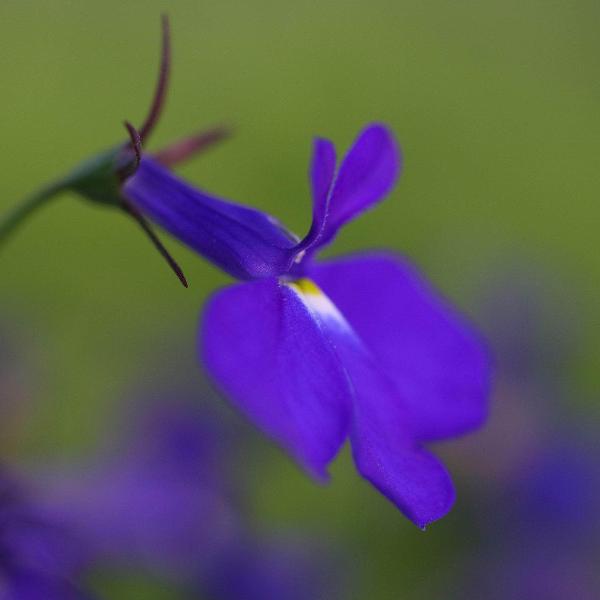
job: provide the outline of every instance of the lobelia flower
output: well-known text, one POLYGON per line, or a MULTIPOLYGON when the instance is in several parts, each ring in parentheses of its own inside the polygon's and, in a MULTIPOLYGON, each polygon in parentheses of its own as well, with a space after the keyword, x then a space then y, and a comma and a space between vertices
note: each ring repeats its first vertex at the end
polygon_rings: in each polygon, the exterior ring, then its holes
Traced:
POLYGON ((201 355, 208 372, 233 403, 264 432, 284 447, 317 480, 327 480, 327 467, 349 437, 357 470, 421 528, 447 513, 455 495, 449 475, 440 462, 424 448, 424 444, 460 435, 481 425, 486 417, 490 362, 482 340, 463 317, 425 281, 407 259, 388 252, 373 252, 322 262, 315 259, 319 251, 332 241, 342 226, 381 200, 393 187, 400 169, 400 153, 392 134, 383 124, 372 124, 363 130, 337 169, 334 145, 326 139, 316 139, 310 172, 313 201, 313 219, 309 232, 301 241, 269 214, 204 193, 181 180, 151 158, 142 158, 137 172, 124 184, 123 193, 136 208, 227 273, 244 282, 215 293, 206 306, 199 339, 201 355))
POLYGON ((392 188, 400 168, 400 155, 391 133, 382 125, 373 125, 364 130, 337 171, 333 143, 322 139, 316 140, 311 171, 314 223, 301 241, 268 214, 203 193, 174 177, 167 169, 223 135, 222 129, 185 140, 152 157, 143 157, 141 148, 157 121, 165 96, 170 53, 167 21, 163 20, 163 58, 157 90, 149 115, 139 131, 126 122, 131 141, 90 160, 60 182, 33 196, 0 223, 0 239, 41 203, 63 190, 72 190, 96 202, 122 208, 137 220, 186 286, 184 274, 153 233, 143 214, 157 222, 226 272, 248 282, 219 292, 208 305, 202 330, 202 352, 208 370, 223 390, 255 423, 290 452, 311 474, 322 480, 327 478, 326 467, 349 437, 358 470, 421 527, 447 513, 454 499, 454 488, 444 467, 422 445, 461 434, 478 427, 485 419, 489 369, 488 356, 476 332, 420 276, 407 260, 384 252, 320 263, 314 260, 318 251, 330 242, 344 224, 383 198, 392 188))

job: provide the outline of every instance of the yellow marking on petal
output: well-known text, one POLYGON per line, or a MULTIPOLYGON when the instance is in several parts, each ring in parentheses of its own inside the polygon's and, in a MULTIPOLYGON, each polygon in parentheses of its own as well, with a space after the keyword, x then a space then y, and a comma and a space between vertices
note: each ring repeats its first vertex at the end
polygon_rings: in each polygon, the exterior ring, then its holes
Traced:
POLYGON ((302 278, 297 280, 289 284, 299 289, 300 292, 307 295, 321 296, 323 293, 319 287, 310 279, 306 278, 302 278))
POLYGON ((292 288, 312 314, 318 317, 322 323, 326 323, 328 327, 334 326, 339 330, 349 330, 350 328, 343 316, 328 297, 319 287, 315 282, 307 278, 300 278, 296 280, 285 282, 285 284, 292 288))

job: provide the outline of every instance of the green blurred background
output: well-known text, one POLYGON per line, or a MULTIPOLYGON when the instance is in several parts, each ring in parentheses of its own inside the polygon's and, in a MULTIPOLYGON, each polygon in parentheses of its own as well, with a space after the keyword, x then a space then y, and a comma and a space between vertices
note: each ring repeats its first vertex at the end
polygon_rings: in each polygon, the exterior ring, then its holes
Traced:
MULTIPOLYGON (((300 234, 310 225, 310 201, 306 175, 312 135, 328 136, 343 150, 363 125, 374 120, 389 122, 401 142, 406 162, 401 182, 388 201, 344 230, 331 253, 382 245, 410 254, 451 298, 477 318, 477 298, 491 270, 507 262, 532 262, 564 282, 563 293, 574 305, 584 328, 572 377, 584 397, 595 388, 600 350, 600 255, 598 245, 600 170, 600 5, 590 0, 423 1, 219 2, 96 2, 3 0, 0 4, 1 209, 69 169, 80 160, 124 138, 123 118, 139 124, 147 109, 156 76, 161 10, 171 16, 174 48, 172 87, 164 115, 152 143, 152 149, 190 132, 224 122, 236 128, 234 138, 186 165, 181 172, 208 190, 270 211, 300 234)), ((131 221, 66 194, 35 215, 1 250, 0 319, 33 349, 25 354, 36 404, 18 453, 69 455, 96 446, 123 396, 143 374, 145 366, 163 352, 167 368, 190 359, 166 352, 174 339, 183 339, 192 353, 199 311, 205 296, 228 278, 165 235, 164 239, 183 267, 192 285, 184 291, 131 221)), ((264 463, 257 472, 254 508, 259 522, 313 529, 339 542, 361 567, 355 598, 423 598, 435 593, 436 574, 451 572, 465 533, 453 514, 423 534, 356 476, 346 455, 335 464, 333 484, 323 489, 308 481, 281 452, 264 444, 264 463)), ((171 598, 147 583, 111 583, 113 598, 171 598)))

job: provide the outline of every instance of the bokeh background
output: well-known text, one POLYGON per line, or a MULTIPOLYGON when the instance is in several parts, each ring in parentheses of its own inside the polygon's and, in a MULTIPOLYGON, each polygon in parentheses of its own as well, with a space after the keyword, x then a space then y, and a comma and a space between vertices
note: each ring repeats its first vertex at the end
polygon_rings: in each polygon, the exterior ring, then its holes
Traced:
MULTIPOLYGON (((280 450, 250 432, 252 452, 239 455, 238 470, 245 472, 250 518, 258 530, 302 530, 335 548, 345 566, 331 574, 344 582, 343 598, 489 597, 475 591, 474 573, 510 571, 505 532, 514 522, 501 492, 518 479, 537 447, 566 422, 572 423, 578 440, 581 422, 597 440, 600 339, 600 255, 598 245, 600 170, 600 6, 591 0, 424 1, 314 2, 237 1, 51 2, 5 0, 0 4, 1 146, 0 210, 71 168, 75 163, 123 138, 123 119, 139 123, 147 109, 157 71, 160 11, 169 11, 173 35, 173 75, 167 106, 150 148, 221 122, 233 126, 236 136, 181 168, 187 178, 220 195, 261 207, 301 233, 310 225, 310 202, 306 172, 313 135, 326 136, 345 149, 364 123, 383 120, 396 131, 406 157, 402 181, 384 204, 343 230, 330 254, 382 245, 410 255, 439 287, 488 332, 498 355, 498 383, 489 430, 445 451, 459 487, 456 510, 423 534, 356 475, 346 450, 333 466, 333 482, 323 489, 307 479, 280 450)), ((2 389, 19 390, 6 416, 0 443, 6 462, 29 464, 86 456, 114 432, 122 406, 157 364, 166 377, 187 365, 186 376, 201 396, 205 386, 193 360, 198 313, 206 296, 228 278, 164 234, 163 238, 183 267, 191 286, 184 291, 131 221, 65 193, 39 212, 0 249, 0 328, 8 350, 1 354, 13 383, 2 389)), ((177 589, 134 572, 94 576, 92 586, 106 598, 182 598, 177 589)), ((588 526, 577 545, 577 566, 596 554, 598 529, 588 526)), ((596 467, 600 452, 593 442, 584 452, 596 467)), ((561 545, 564 530, 548 545, 561 545)))

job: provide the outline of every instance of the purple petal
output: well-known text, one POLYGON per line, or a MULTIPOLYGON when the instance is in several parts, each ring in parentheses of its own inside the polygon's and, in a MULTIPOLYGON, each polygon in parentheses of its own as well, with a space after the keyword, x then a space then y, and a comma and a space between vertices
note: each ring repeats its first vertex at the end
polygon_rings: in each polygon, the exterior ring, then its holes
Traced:
POLYGON ((209 301, 204 316, 201 334, 203 348, 202 353, 207 370, 231 400, 257 425, 291 452, 293 456, 313 474, 322 478, 326 477, 326 466, 337 452, 348 430, 347 401, 350 393, 345 375, 316 321, 292 287, 273 280, 264 280, 230 287, 218 293, 209 301))
POLYGON ((317 287, 297 282, 295 287, 301 291, 303 300, 314 314, 335 350, 348 375, 353 387, 353 406, 351 439, 353 454, 359 472, 390 500, 397 505, 404 514, 421 528, 446 514, 454 502, 454 489, 447 472, 437 459, 419 447, 411 427, 411 417, 404 397, 391 380, 379 368, 377 360, 369 353, 343 316, 332 303, 317 287))
POLYGON ((490 360, 483 342, 469 324, 434 290, 420 276, 406 260, 386 253, 345 258, 313 266, 311 276, 337 306, 396 386, 407 404, 413 426, 420 440, 433 440, 461 434, 480 426, 486 418, 490 373, 490 360))
POLYGON ((292 254, 290 250, 298 241, 278 223, 275 218, 254 209, 220 199, 196 189, 187 183, 177 178, 166 169, 150 158, 143 158, 137 172, 124 185, 123 192, 130 201, 149 218, 216 265, 236 278, 251 279, 267 277, 281 274, 287 271, 292 254))
POLYGON ((311 167, 311 178, 313 202, 313 209, 315 220, 320 221, 324 220, 327 209, 327 202, 335 174, 336 162, 336 155, 335 148, 332 142, 328 140, 317 138, 314 143, 313 157, 311 167))
POLYGON ((400 151, 390 130, 380 124, 374 124, 365 128, 358 137, 342 162, 330 195, 328 212, 324 231, 318 245, 324 245, 334 237, 340 227, 380 201, 389 193, 396 182, 401 166, 401 158, 400 151))
POLYGON ((423 530, 431 523, 445 516, 453 506, 455 499, 455 491, 449 474, 441 462, 430 453, 419 447, 407 447, 393 437, 376 435, 368 421, 364 422, 359 421, 351 437, 354 460, 361 475, 401 510, 405 516, 423 530))
POLYGON ((336 158, 335 147, 329 140, 316 138, 314 145, 310 176, 313 201, 313 218, 311 227, 308 234, 297 247, 298 251, 309 247, 316 242, 323 232, 326 222, 329 205, 329 197, 334 178, 336 165, 336 158))
POLYGON ((410 428, 410 417, 407 413, 404 399, 394 385, 378 369, 374 360, 365 355, 352 358, 346 357, 345 362, 355 387, 356 399, 351 439, 353 456, 359 472, 390 500, 397 505, 406 516, 421 528, 446 515, 454 503, 455 493, 449 474, 439 460, 418 445, 410 428))

